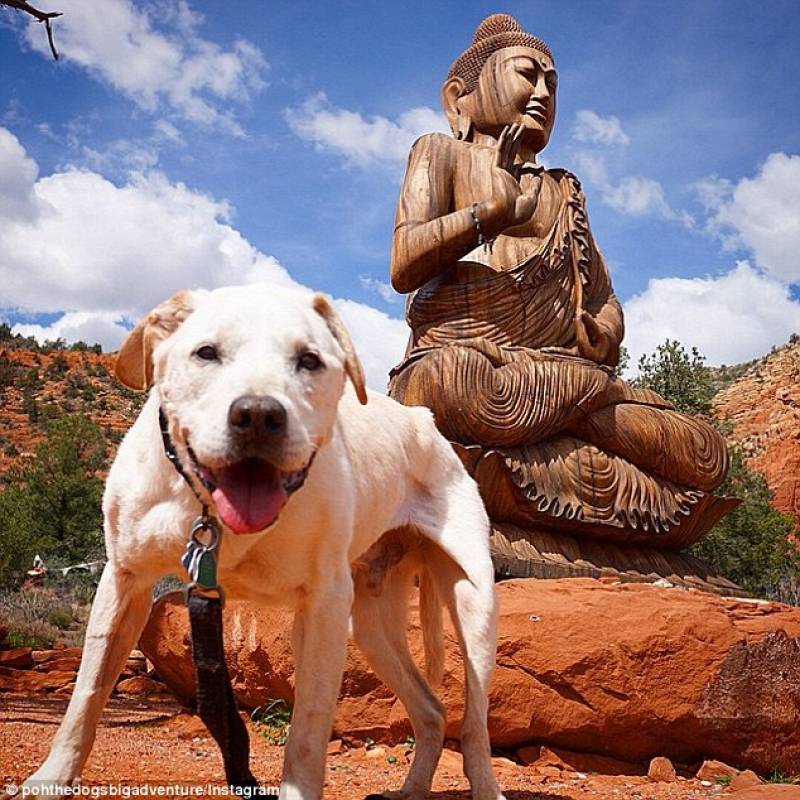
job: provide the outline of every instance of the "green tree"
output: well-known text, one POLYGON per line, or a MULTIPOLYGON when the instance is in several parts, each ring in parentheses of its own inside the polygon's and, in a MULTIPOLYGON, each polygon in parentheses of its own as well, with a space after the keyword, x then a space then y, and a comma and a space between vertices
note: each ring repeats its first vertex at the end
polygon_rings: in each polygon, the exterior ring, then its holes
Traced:
POLYGON ((797 602, 797 588, 800 577, 800 555, 791 535, 794 524, 793 519, 776 511, 770 504, 771 493, 763 476, 747 468, 740 448, 733 446, 729 448, 730 464, 725 480, 715 493, 741 498, 741 505, 722 519, 709 534, 691 548, 692 553, 709 563, 712 567, 756 596, 768 597, 785 602, 797 602))
POLYGON ((654 390, 675 405, 676 410, 689 414, 710 415, 714 388, 709 372, 704 363, 705 359, 694 346, 689 354, 678 341, 667 339, 652 355, 642 355, 638 363, 639 377, 634 381, 636 385, 654 390))
POLYGON ((33 552, 39 552, 43 558, 52 557, 70 562, 79 561, 97 554, 102 545, 102 525, 101 502, 103 484, 97 473, 106 467, 106 440, 99 426, 81 415, 63 417, 50 423, 45 439, 36 446, 33 459, 10 473, 10 485, 0 497, 0 542, 4 554, 0 562, 0 577, 7 581, 10 573, 18 572, 20 563, 30 563, 33 552))
POLYGON ((25 493, 13 485, 6 488, 0 495, 0 587, 12 585, 20 580, 25 570, 31 567, 33 557, 37 552, 39 541, 29 533, 32 527, 29 512, 30 508, 25 493))
MULTIPOLYGON (((691 553, 706 561, 716 570, 755 595, 796 603, 800 594, 800 558, 796 544, 791 538, 793 520, 775 510, 770 504, 771 493, 763 477, 746 466, 741 450, 736 446, 729 446, 730 465, 726 478, 714 493, 741 498, 741 505, 722 519, 707 536, 691 548, 691 553)), ((724 433, 724 426, 710 418, 714 388, 713 373, 704 365, 705 359, 694 347, 689 354, 677 341, 668 340, 651 355, 642 357, 639 362, 639 375, 635 382, 639 386, 657 391, 681 412, 705 416, 724 433)))

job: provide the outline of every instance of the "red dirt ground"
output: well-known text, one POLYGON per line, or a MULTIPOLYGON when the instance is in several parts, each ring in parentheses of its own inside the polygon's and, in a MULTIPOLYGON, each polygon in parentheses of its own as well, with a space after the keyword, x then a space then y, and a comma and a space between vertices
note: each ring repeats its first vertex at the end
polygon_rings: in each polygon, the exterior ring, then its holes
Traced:
MULTIPOLYGON (((83 780, 84 784, 221 784, 221 760, 214 743, 198 719, 187 714, 170 698, 158 697, 142 701, 120 698, 112 699, 103 716, 83 780)), ((508 800, 701 800, 728 795, 719 785, 704 786, 696 779, 679 778, 672 783, 655 783, 642 776, 616 776, 578 773, 570 770, 524 766, 502 759, 495 759, 497 775, 508 800)), ((65 697, 27 696, 0 693, 0 776, 5 784, 19 783, 42 762, 67 704, 65 697)), ((325 797, 340 800, 360 800, 369 793, 400 786, 408 766, 405 749, 401 746, 373 751, 346 748, 328 757, 325 797)), ((433 800, 469 800, 468 785, 460 771, 460 755, 446 750, 434 780, 433 800)), ((264 786, 278 786, 283 748, 268 743, 260 733, 251 727, 252 769, 264 786)))

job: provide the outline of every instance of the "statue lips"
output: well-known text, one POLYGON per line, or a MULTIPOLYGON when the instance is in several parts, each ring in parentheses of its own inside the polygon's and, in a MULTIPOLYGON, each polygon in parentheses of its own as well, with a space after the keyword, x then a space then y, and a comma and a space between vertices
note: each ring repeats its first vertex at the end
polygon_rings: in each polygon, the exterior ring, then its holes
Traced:
POLYGON ((267 462, 256 458, 250 458, 214 471, 214 488, 211 494, 218 512, 224 523, 236 534, 254 533, 265 529, 276 519, 287 500, 288 496, 284 482, 285 477, 278 468, 267 462))
POLYGON ((538 102, 531 102, 526 108, 525 113, 543 125, 546 120, 546 107, 538 102))

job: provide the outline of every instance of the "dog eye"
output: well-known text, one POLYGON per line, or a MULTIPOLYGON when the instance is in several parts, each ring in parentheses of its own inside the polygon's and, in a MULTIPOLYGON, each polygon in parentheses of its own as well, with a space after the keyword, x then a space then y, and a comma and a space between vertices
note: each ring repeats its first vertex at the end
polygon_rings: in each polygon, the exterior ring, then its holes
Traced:
POLYGON ((202 360, 211 361, 219 361, 219 354, 216 348, 211 345, 203 345, 195 351, 195 355, 202 360))
POLYGON ((324 365, 318 355, 310 351, 306 351, 298 356, 297 365, 299 369, 307 370, 312 372, 321 369, 324 365))

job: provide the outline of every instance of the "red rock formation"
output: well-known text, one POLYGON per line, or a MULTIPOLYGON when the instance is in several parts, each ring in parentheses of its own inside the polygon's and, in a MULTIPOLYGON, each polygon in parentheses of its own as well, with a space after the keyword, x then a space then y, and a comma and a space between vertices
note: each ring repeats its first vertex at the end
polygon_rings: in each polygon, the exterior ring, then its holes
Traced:
POLYGON ((777 510, 792 515, 800 522, 800 340, 785 345, 748 369, 743 376, 716 395, 713 402, 716 417, 732 424, 732 431, 728 438, 742 445, 749 466, 762 473, 774 494, 773 504, 777 510))
MULTIPOLYGON (((97 354, 93 352, 15 350, 0 343, 0 391, 3 397, 0 406, 0 474, 7 474, 10 469, 31 453, 44 434, 44 422, 51 417, 58 417, 71 413, 83 413, 105 428, 121 436, 133 422, 144 395, 134 396, 117 382, 113 375, 114 354, 97 354), (38 408, 39 420, 33 424, 26 410, 25 396, 27 392, 32 396, 38 408), (64 369, 54 369, 54 363, 58 358, 64 369)), ((112 456, 116 446, 112 443, 109 449, 112 456)))
MULTIPOLYGON (((800 772, 800 742, 795 734, 800 724, 800 609, 780 605, 749 602, 639 584, 609 585, 586 579, 561 580, 511 581, 499 585, 501 614, 497 669, 491 692, 490 732, 494 745, 506 748, 527 744, 542 744, 642 763, 658 755, 686 764, 712 757, 741 768, 800 772)), ((226 651, 237 697, 243 706, 251 709, 273 697, 293 701, 293 678, 288 613, 230 601, 226 610, 226 651)), ((368 738, 398 742, 410 732, 404 710, 351 644, 334 733, 344 739, 368 738)), ((191 699, 194 689, 185 609, 174 595, 158 602, 140 644, 162 679, 183 699, 191 699)), ((462 705, 462 664, 448 630, 448 655, 442 696, 448 710, 448 736, 456 738, 462 705)), ((411 622, 411 647, 418 658, 421 650, 417 622, 411 622)))

